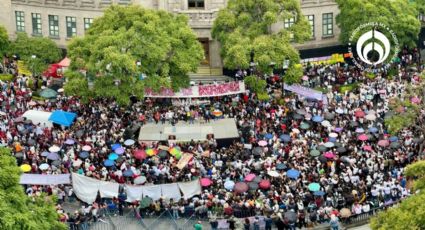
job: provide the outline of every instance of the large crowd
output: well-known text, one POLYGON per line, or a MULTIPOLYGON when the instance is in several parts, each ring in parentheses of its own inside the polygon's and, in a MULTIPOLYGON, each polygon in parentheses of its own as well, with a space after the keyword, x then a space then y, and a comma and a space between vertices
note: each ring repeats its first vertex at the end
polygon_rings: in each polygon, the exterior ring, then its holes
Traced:
MULTIPOLYGON (((194 101, 146 98, 127 107, 120 107, 113 100, 105 99, 92 100, 87 104, 82 103, 76 98, 60 94, 53 100, 37 101, 32 99, 33 92, 30 77, 18 75, 13 82, 0 82, 0 145, 9 146, 19 165, 28 164, 32 167, 29 173, 50 174, 76 173, 101 180, 117 182, 121 184, 135 184, 137 177, 144 177, 143 184, 162 184, 208 178, 211 182, 204 186, 202 194, 186 200, 169 200, 165 197, 137 210, 141 216, 154 215, 161 210, 170 209, 176 219, 189 213, 212 218, 211 227, 217 227, 216 217, 228 216, 231 230, 237 228, 233 217, 264 216, 267 230, 273 224, 279 229, 291 229, 311 226, 319 223, 330 222, 333 227, 338 226, 338 218, 348 217, 347 210, 353 215, 368 212, 374 208, 386 206, 410 195, 408 179, 403 174, 404 166, 419 158, 417 138, 424 138, 413 129, 406 128, 397 135, 391 136, 387 131, 383 121, 389 115, 389 98, 401 96, 408 84, 415 84, 419 79, 414 71, 409 71, 408 66, 415 65, 420 71, 419 58, 416 52, 404 51, 399 65, 385 66, 370 79, 356 68, 344 64, 306 66, 302 84, 307 87, 324 89, 328 99, 327 103, 308 99, 284 92, 281 100, 272 97, 282 89, 281 76, 271 76, 267 78, 267 89, 272 98, 268 101, 258 101, 254 92, 208 99, 199 104, 194 101), (229 146, 220 146, 215 139, 177 144, 181 151, 193 153, 194 157, 182 171, 176 167, 178 160, 170 155, 136 158, 135 152, 157 147, 167 143, 135 143, 127 146, 123 143, 128 139, 136 139, 134 130, 147 123, 193 123, 208 122, 223 118, 234 118, 241 136, 229 146), (47 127, 43 124, 34 124, 19 117, 27 110, 53 111, 57 109, 77 113, 77 121, 69 128, 59 126, 47 127), (111 167, 103 165, 112 151, 112 145, 120 143, 124 151, 111 167), (350 92, 340 92, 339 87, 345 83, 357 83, 358 87, 350 92), (51 146, 59 146, 58 159, 49 159, 48 151, 51 146), (399 74, 391 78, 387 76, 390 68, 395 68, 399 74), (239 182, 246 182, 247 188, 233 187, 239 182), (90 147, 86 154, 82 154, 84 145, 90 147), (132 176, 123 175, 131 169, 132 176), (220 116, 215 115, 214 111, 221 111, 220 116)), ((98 218, 108 206, 102 198, 91 204, 87 204, 82 213, 67 214, 58 206, 62 221, 77 223, 86 223, 87 213, 98 218)), ((72 185, 53 186, 26 186, 27 195, 35 196, 43 192, 58 196, 59 204, 67 199, 74 201, 72 185)), ((139 207, 137 202, 132 204, 125 203, 125 190, 112 200, 120 213, 125 206, 132 205, 139 207)), ((246 229, 254 223, 241 223, 246 229)), ((44 79, 42 85, 49 88, 48 81, 44 79)))

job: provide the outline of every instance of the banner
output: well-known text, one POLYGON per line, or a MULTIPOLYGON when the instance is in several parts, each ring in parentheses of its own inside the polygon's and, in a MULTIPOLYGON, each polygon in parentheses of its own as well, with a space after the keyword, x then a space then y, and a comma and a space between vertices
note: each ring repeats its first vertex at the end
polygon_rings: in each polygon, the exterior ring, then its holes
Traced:
POLYGON ((300 85, 290 85, 284 84, 284 90, 287 90, 295 93, 301 96, 308 98, 312 98, 318 100, 323 101, 324 104, 327 104, 327 97, 322 92, 306 87, 304 87, 300 85))
POLYGON ((171 184, 163 184, 161 185, 162 195, 165 199, 173 199, 173 201, 179 201, 181 198, 181 193, 177 183, 173 183, 171 184))
POLYGON ((193 180, 195 181, 178 183, 178 185, 183 194, 184 198, 184 199, 188 199, 196 195, 202 194, 201 193, 202 191, 201 186, 199 180, 193 180))
POLYGON ((99 184, 100 180, 98 180, 88 177, 74 173, 72 173, 72 183, 75 194, 79 199, 89 204, 91 204, 96 200, 98 189, 99 191, 99 184))
POLYGON ((100 196, 103 198, 111 198, 118 197, 119 193, 118 194, 119 189, 119 185, 120 184, 107 181, 99 181, 99 188, 100 196))
POLYGON ((143 186, 136 186, 126 185, 126 189, 127 199, 126 201, 131 203, 135 201, 140 201, 142 197, 143 193, 143 186))
POLYGON ((59 174, 55 175, 37 174, 22 174, 20 178, 20 184, 35 185, 52 185, 69 184, 71 183, 70 178, 70 174, 59 174))
POLYGON ((189 153, 184 153, 181 158, 177 164, 177 166, 175 166, 181 170, 188 164, 191 159, 192 159, 193 155, 189 153))
POLYGON ((209 97, 222 96, 236 94, 245 93, 246 89, 245 90, 245 85, 243 81, 233 81, 235 82, 222 83, 218 84, 200 85, 189 87, 191 88, 182 89, 178 92, 174 92, 173 90, 168 88, 164 88, 159 92, 155 92, 150 88, 145 89, 145 97, 160 98, 192 98, 209 97))
POLYGON ((162 194, 161 187, 161 185, 147 185, 142 187, 143 189, 142 191, 143 197, 147 196, 151 198, 155 201, 160 199, 162 194))

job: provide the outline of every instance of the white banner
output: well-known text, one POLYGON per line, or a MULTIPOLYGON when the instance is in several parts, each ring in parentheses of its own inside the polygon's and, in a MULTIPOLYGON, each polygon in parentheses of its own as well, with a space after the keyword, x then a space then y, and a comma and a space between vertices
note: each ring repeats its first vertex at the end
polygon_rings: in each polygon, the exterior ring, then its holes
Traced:
POLYGON ((77 197, 81 200, 89 204, 91 204, 96 200, 98 189, 99 191, 99 180, 98 180, 81 175, 74 173, 72 173, 72 183, 74 191, 77 197))
POLYGON ((147 196, 151 198, 155 201, 160 199, 161 197, 161 185, 150 185, 148 186, 143 186, 143 197, 147 196))
POLYGON ((163 184, 161 185, 162 195, 166 200, 173 199, 173 201, 179 201, 181 198, 181 193, 177 183, 173 183, 171 184, 163 184))
POLYGON ((136 186, 126 185, 126 189, 127 199, 126 201, 131 203, 132 202, 136 201, 140 201, 142 197, 143 191, 143 186, 136 186))
POLYGON ((223 83, 217 84, 213 84, 193 86, 189 88, 182 89, 178 92, 174 92, 173 90, 168 88, 164 88, 159 92, 155 92, 151 89, 145 89, 145 94, 144 92, 145 97, 162 98, 193 98, 210 97, 230 95, 236 94, 245 93, 246 89, 243 81, 235 81, 233 82, 223 83))
POLYGON ((69 184, 71 183, 70 178, 70 174, 59 174, 55 175, 37 174, 22 174, 20 178, 20 184, 37 185, 54 185, 65 184, 69 184))
POLYGON ((193 180, 195 181, 178 183, 178 185, 182 192, 185 199, 188 199, 196 195, 202 194, 201 193, 202 191, 201 186, 199 180, 193 180))
POLYGON ((102 198, 111 198, 118 197, 119 193, 118 194, 119 189, 119 185, 120 184, 106 181, 99 181, 99 191, 102 198))

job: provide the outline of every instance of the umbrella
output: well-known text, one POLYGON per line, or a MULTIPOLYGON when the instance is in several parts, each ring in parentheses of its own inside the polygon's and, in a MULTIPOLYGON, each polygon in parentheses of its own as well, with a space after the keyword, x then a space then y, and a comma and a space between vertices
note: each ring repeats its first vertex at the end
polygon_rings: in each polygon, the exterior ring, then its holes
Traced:
POLYGON ((314 116, 313 116, 312 120, 315 122, 319 123, 323 121, 323 118, 321 116, 317 115, 316 115, 314 116))
POLYGON ((84 159, 88 158, 89 154, 88 152, 84 151, 82 152, 80 152, 79 155, 80 158, 84 159))
POLYGON ((168 156, 168 152, 164 150, 160 150, 158 154, 158 156, 162 159, 166 158, 168 156))
POLYGON ((130 139, 126 140, 124 143, 124 145, 129 146, 133 145, 135 142, 134 140, 130 139))
POLYGON ((253 155, 261 155, 262 151, 263 153, 263 148, 261 147, 255 147, 252 151, 253 155))
POLYGON ((310 155, 314 157, 315 157, 320 155, 320 151, 315 149, 314 149, 310 151, 310 155))
POLYGON ((219 117, 223 115, 223 112, 219 111, 220 110, 216 110, 212 112, 213 115, 217 117, 219 117))
POLYGON ((153 202, 152 198, 151 198, 147 196, 145 196, 140 202, 140 208, 145 208, 149 207, 152 203, 153 202))
POLYGON ((303 116, 299 114, 294 114, 292 115, 294 119, 299 120, 303 118, 303 116))
POLYGON ((344 112, 342 108, 338 108, 334 111, 339 114, 345 113, 344 112))
POLYGON ((368 129, 370 133, 375 133, 379 130, 375 127, 372 127, 368 129))
POLYGON ((49 152, 45 151, 41 153, 41 156, 46 157, 51 153, 49 152))
POLYGON ((47 159, 55 161, 53 160, 56 160, 60 159, 60 157, 56 152, 52 152, 47 155, 47 159))
POLYGON ((316 196, 321 196, 325 195, 325 192, 323 191, 315 191, 313 194, 316 196))
POLYGON ((396 149, 400 147, 400 143, 398 142, 393 142, 390 144, 390 148, 396 149))
POLYGON ((359 125, 360 124, 356 121, 351 121, 350 124, 351 127, 355 127, 359 125))
POLYGON ((31 166, 27 164, 24 164, 20 166, 21 171, 23 172, 27 172, 31 171, 32 167, 31 166))
POLYGON ((52 122, 53 123, 67 127, 71 126, 77 116, 77 114, 76 113, 68 112, 60 110, 55 110, 57 111, 52 112, 48 120, 52 122))
POLYGON ((320 155, 318 158, 318 159, 321 163, 325 163, 329 161, 328 160, 325 156, 324 158, 324 155, 320 155))
POLYGON ((411 98, 411 102, 415 104, 421 103, 419 102, 421 101, 420 98, 416 97, 412 97, 414 98, 411 98))
POLYGON ((134 183, 137 184, 142 184, 146 182, 146 177, 144 176, 141 176, 137 177, 135 180, 134 178, 134 183))
POLYGON ((236 184, 232 181, 231 180, 227 180, 224 184, 224 188, 227 190, 232 191, 235 185, 236 184))
POLYGON ((368 151, 372 151, 372 146, 368 145, 364 145, 366 146, 363 146, 363 150, 368 151))
POLYGON ((109 159, 108 159, 103 162, 104 166, 109 167, 114 165, 115 163, 115 162, 109 159))
POLYGON ((333 113, 331 113, 327 112, 327 114, 326 112, 324 116, 325 118, 325 119, 329 120, 333 120, 335 116, 333 113))
POLYGON ((363 118, 365 115, 365 113, 361 110, 357 110, 359 111, 356 111, 354 115, 355 115, 355 117, 359 118, 363 118))
POLYGON ((259 183, 259 187, 262 189, 269 189, 271 185, 270 181, 268 180, 261 180, 259 183))
POLYGON ((358 133, 363 133, 366 131, 364 129, 359 127, 360 128, 356 128, 355 132, 358 133))
POLYGON ((249 182, 248 184, 249 190, 254 191, 258 189, 259 188, 259 184, 256 182, 249 182))
POLYGON ((119 158, 119 156, 115 153, 111 153, 108 157, 108 159, 113 161, 119 158))
POLYGON ((139 160, 142 160, 147 158, 147 155, 145 151, 143 150, 137 149, 139 150, 135 150, 134 153, 134 157, 139 160))
POLYGON ((293 128, 292 131, 293 132, 297 134, 301 133, 300 132, 299 129, 295 128, 293 128))
POLYGON ((60 151, 60 147, 59 147, 55 145, 54 145, 50 147, 49 150, 51 152, 59 152, 60 151))
POLYGON ((128 169, 124 171, 123 174, 124 177, 132 177, 134 174, 132 170, 130 169, 128 169))
POLYGON ((79 167, 82 163, 82 160, 80 159, 76 159, 78 160, 73 161, 72 165, 75 167, 79 167))
POLYGON ((389 141, 387 140, 379 140, 378 143, 378 145, 382 147, 386 147, 389 146, 389 141))
POLYGON ((244 180, 248 182, 249 182, 253 181, 256 176, 255 174, 251 173, 249 174, 246 176, 245 176, 244 180))
POLYGON ((321 152, 325 152, 327 149, 327 147, 323 145, 319 145, 317 148, 317 150, 319 150, 321 152))
POLYGON ((288 177, 292 179, 295 179, 299 177, 300 173, 299 171, 294 169, 289 169, 291 170, 288 170, 286 174, 287 176, 288 177))
POLYGON ((207 187, 213 184, 213 181, 209 178, 202 178, 200 181, 202 187, 207 187))
POLYGON ((298 109, 297 108, 296 113, 303 115, 306 115, 307 114, 306 110, 302 109, 298 109))
POLYGON ((398 137, 396 136, 391 136, 389 139, 390 142, 394 142, 398 141, 398 137))
POLYGON ((93 148, 91 147, 92 146, 86 145, 82 147, 82 150, 85 151, 89 151, 93 148))
POLYGON ((114 152, 115 150, 122 147, 120 144, 116 143, 117 144, 113 144, 111 147, 114 152))
POLYGON ((291 223, 295 223, 297 219, 297 214, 293 211, 287 211, 286 213, 285 211, 284 218, 286 219, 291 223))
POLYGON ((331 152, 325 152, 327 153, 323 154, 324 157, 328 159, 333 159, 335 156, 335 154, 331 152))
POLYGON ((301 129, 306 130, 310 128, 310 125, 308 123, 302 122, 300 126, 301 129))
POLYGON ((152 156, 156 155, 158 152, 156 149, 148 149, 145 151, 147 155, 151 157, 152 156))
POLYGON ((339 133, 340 132, 344 129, 341 127, 336 127, 334 130, 334 131, 339 133))
POLYGON ((269 140, 273 138, 273 135, 271 133, 267 133, 265 136, 265 138, 269 140))
POLYGON ((53 166, 58 166, 62 163, 61 162, 60 160, 56 160, 51 163, 53 166))
POLYGON ((330 148, 334 147, 334 143, 332 142, 326 142, 324 145, 325 147, 330 148))
POLYGON ((372 121, 376 119, 376 115, 374 114, 369 114, 365 116, 366 119, 372 121))
POLYGON ((356 138, 361 141, 365 141, 369 139, 367 135, 363 134, 360 135, 356 138))
POLYGON ((280 163, 276 165, 276 169, 278 170, 282 170, 286 169, 286 165, 282 163, 280 163))
POLYGON ((50 166, 46 163, 44 163, 40 165, 39 168, 39 169, 43 170, 47 170, 49 167, 50 166))
POLYGON ((121 147, 116 149, 115 148, 114 152, 120 155, 124 153, 125 151, 125 149, 121 147))
POLYGON ((291 137, 287 134, 283 134, 280 136, 280 140, 284 142, 290 142, 291 141, 291 137))
POLYGON ((76 142, 72 139, 67 139, 65 142, 65 144, 70 145, 72 145, 76 142))
POLYGON ((262 140, 258 142, 258 145, 263 147, 267 145, 267 142, 264 140, 262 140))
POLYGON ((330 132, 329 137, 333 137, 334 138, 338 137, 338 134, 336 133, 331 133, 330 132))
POLYGON ((46 98, 55 98, 57 96, 57 92, 55 90, 48 88, 47 88, 43 90, 39 93, 39 96, 46 98))
POLYGON ((341 217, 346 218, 350 217, 351 216, 351 212, 348 208, 344 208, 340 210, 340 213, 341 217))
POLYGON ((262 179, 260 176, 256 176, 252 181, 253 182, 259 183, 262 179))
POLYGON ((279 173, 276 171, 269 171, 268 174, 269 176, 274 177, 279 177, 279 173))
POLYGON ((308 189, 313 192, 321 190, 320 189, 320 184, 316 183, 311 183, 308 185, 308 189))
POLYGON ((341 146, 342 147, 339 147, 335 150, 339 153, 343 153, 347 151, 346 148, 341 146))
POLYGON ((243 182, 240 182, 236 183, 234 187, 234 191, 237 193, 243 193, 249 190, 249 186, 245 183, 243 182))
POLYGON ((327 120, 323 120, 321 123, 322 126, 326 127, 330 127, 331 125, 329 121, 327 120))

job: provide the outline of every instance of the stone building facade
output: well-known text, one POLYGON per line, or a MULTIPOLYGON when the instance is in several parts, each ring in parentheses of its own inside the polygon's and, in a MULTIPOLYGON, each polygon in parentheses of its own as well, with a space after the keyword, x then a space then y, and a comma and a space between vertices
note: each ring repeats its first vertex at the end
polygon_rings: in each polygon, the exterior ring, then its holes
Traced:
MULTIPOLYGON (((206 57, 198 71, 200 74, 211 75, 221 75, 222 64, 219 51, 220 44, 211 37, 211 29, 218 10, 226 5, 227 0, 2 0, 0 4, 0 23, 6 27, 11 37, 15 36, 17 32, 25 32, 29 35, 51 37, 60 47, 65 48, 68 40, 73 36, 83 36, 85 31, 97 16, 101 16, 104 9, 113 3, 122 5, 135 4, 141 5, 147 8, 163 10, 178 14, 188 14, 190 25, 197 35, 204 48, 206 57)), ((335 18, 339 11, 336 3, 332 0, 300 0, 303 12, 312 26, 313 36, 310 41, 295 46, 299 49, 309 49, 337 45, 339 30, 335 22, 335 18)), ((275 29, 292 25, 291 19, 274 25, 275 29)))

